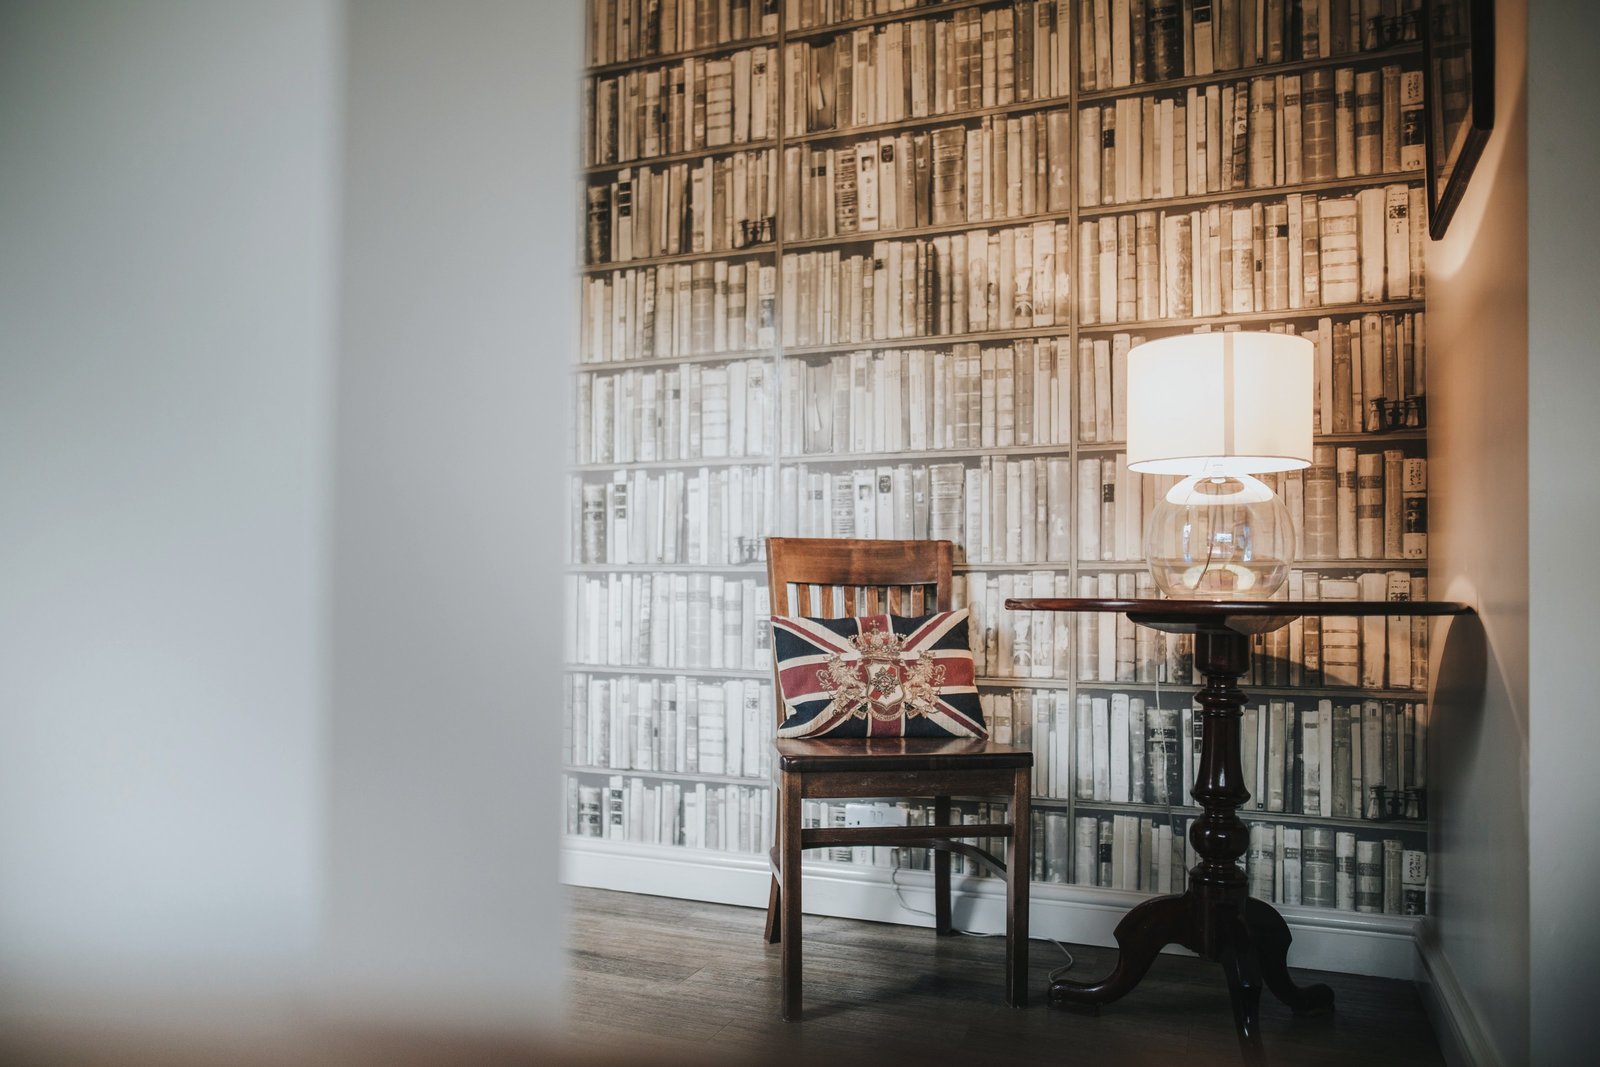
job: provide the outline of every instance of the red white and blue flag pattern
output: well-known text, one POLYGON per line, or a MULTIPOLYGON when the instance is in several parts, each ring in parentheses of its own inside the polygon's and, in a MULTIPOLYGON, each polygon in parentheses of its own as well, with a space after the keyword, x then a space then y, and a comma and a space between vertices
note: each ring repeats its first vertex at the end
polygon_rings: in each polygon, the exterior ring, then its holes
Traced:
POLYGON ((789 713, 778 730, 778 737, 986 737, 968 636, 968 612, 964 609, 914 618, 887 615, 831 619, 772 616, 779 687, 789 713))

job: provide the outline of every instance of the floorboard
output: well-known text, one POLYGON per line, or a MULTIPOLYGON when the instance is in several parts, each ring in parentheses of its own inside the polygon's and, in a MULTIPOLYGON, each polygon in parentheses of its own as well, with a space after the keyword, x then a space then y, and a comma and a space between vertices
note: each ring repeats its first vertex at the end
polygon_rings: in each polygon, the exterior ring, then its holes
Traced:
MULTIPOLYGON (((1048 1008, 1043 995, 1051 971, 1067 961, 1061 950, 1048 941, 1033 941, 1030 952, 1031 1008, 1014 1010, 1004 1005, 1004 940, 997 937, 937 937, 928 929, 810 916, 805 921, 805 1021, 792 1025, 779 1020, 779 948, 762 940, 762 910, 588 889, 572 889, 567 1039, 588 1053, 620 1062, 852 1064, 941 1063, 1016 1065, 1075 1059, 1108 1064, 1239 1064, 1228 999, 1219 968, 1198 959, 1163 955, 1136 991, 1093 1015, 1048 1008)), ((1297 1018, 1268 995, 1263 998, 1263 1031, 1269 1062, 1298 1065, 1432 1065, 1444 1063, 1415 988, 1406 982, 1296 969, 1297 980, 1326 982, 1335 989, 1338 1007, 1333 1014, 1297 1018)), ((1074 976, 1098 976, 1114 963, 1114 949, 1071 945, 1074 976)))

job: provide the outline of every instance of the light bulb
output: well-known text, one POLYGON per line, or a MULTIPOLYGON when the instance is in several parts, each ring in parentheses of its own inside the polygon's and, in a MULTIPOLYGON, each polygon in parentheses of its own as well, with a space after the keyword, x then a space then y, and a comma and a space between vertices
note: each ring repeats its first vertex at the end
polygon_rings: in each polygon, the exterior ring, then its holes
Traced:
POLYGON ((1214 471, 1185 478, 1157 501, 1146 530, 1144 548, 1155 583, 1169 597, 1195 599, 1266 599, 1286 581, 1296 550, 1295 535, 1287 507, 1268 485, 1249 475, 1214 471))

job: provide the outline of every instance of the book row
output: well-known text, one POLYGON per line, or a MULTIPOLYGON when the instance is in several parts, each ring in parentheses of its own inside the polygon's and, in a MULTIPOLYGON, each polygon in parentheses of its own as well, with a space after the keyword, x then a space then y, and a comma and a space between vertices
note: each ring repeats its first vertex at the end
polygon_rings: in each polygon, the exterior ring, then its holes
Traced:
MULTIPOLYGON (((1243 784, 1251 793, 1242 810, 1344 819, 1422 819, 1427 785, 1427 705, 1420 702, 1366 701, 1344 704, 1319 698, 1311 708, 1285 698, 1246 706, 1241 723, 1243 784)), ((1017 744, 1034 751, 1034 796, 1046 799, 1198 808, 1189 791, 1199 764, 1203 716, 1182 689, 1176 697, 1155 693, 1154 700, 1128 693, 1078 693, 1075 699, 1064 689, 987 689, 978 695, 990 735, 1001 744, 1017 744)))
POLYGON ((777 272, 775 266, 753 259, 702 261, 620 270, 582 279, 578 359, 584 364, 655 358, 674 358, 721 353, 742 353, 770 349, 776 340, 775 324, 777 272))
POLYGON ((1124 98, 1102 106, 1083 106, 1078 113, 1080 206, 1117 204, 1421 170, 1424 164, 1422 72, 1388 64, 1379 71, 1345 67, 1257 77, 1238 83, 1189 88, 1182 94, 1124 98))
MULTIPOLYGON (((1381 821, 1420 818, 1426 781, 1427 705, 1420 703, 1370 700, 1346 705, 1322 698, 1311 708, 1286 699, 1246 706, 1241 722, 1243 783, 1251 795, 1241 811, 1381 821)), ((1188 792, 1199 764, 1202 714, 1181 696, 1169 707, 1129 693, 1077 694, 1075 704, 1067 690, 1012 689, 980 693, 984 719, 995 742, 1029 747, 1035 754, 1034 797, 1106 803, 1198 807, 1188 792)), ((567 675, 565 762, 594 768, 768 778, 775 706, 770 684, 752 679, 706 682, 680 675, 671 679, 597 676, 581 672, 567 675)))
POLYGON ((597 577, 567 576, 567 662, 581 664, 662 668, 677 670, 762 670, 770 667, 770 606, 765 583, 703 574, 644 574, 622 573, 597 577))
MULTIPOLYGON (((1315 446, 1312 466, 1305 470, 1259 476, 1286 504, 1296 535, 1301 561, 1425 559, 1427 555, 1426 494, 1426 458, 1406 456, 1400 448, 1364 451, 1352 446, 1315 446)), ((1022 545, 1045 543, 1027 535, 1030 502, 1039 511, 1031 520, 1036 532, 1050 521, 1064 526, 1058 539, 1066 544, 1064 511, 1069 493, 1077 503, 1077 558, 1084 561, 1134 561, 1144 559, 1143 536, 1153 509, 1177 479, 1141 475, 1128 469, 1125 454, 1079 458, 1075 488, 1066 485, 1066 471, 1049 460, 995 461, 994 485, 984 481, 978 491, 989 490, 990 507, 979 512, 1012 515, 1012 493, 1021 491, 1022 545), (1007 475, 1004 486, 998 485, 1001 462, 1007 475), (1030 468, 1035 472, 1031 489, 1027 481, 1030 468), (1037 476, 1043 464, 1044 482, 1037 476)), ((975 559, 982 562, 1030 562, 1054 559, 1053 555, 1012 557, 1011 530, 1008 517, 1006 556, 975 559)), ((979 548, 992 556, 998 544, 991 536, 979 548)))
POLYGON ((845 22, 900 13, 912 13, 941 6, 951 0, 788 0, 783 6, 784 27, 789 32, 824 29, 845 22))
POLYGON ((1427 227, 1421 187, 1396 183, 1343 196, 1290 195, 1285 198, 1234 204, 1227 203, 1170 212, 1142 211, 1084 221, 1079 233, 1079 324, 1088 325, 1304 309, 1423 299, 1423 244, 1427 227))
POLYGON ((626 463, 769 455, 775 440, 771 388, 772 362, 764 360, 744 360, 721 365, 686 364, 676 367, 577 376, 575 437, 578 463, 626 463))
POLYGON ((1034 753, 1033 794, 1036 798, 1111 800, 1111 796, 1085 794, 1083 785, 1092 751, 1093 766, 1102 771, 1114 760, 1124 767, 1123 784, 1126 788, 1129 747, 1138 744, 1139 759, 1135 767, 1142 788, 1148 747, 1152 779, 1151 791, 1141 788, 1136 800, 1125 787, 1119 802, 1176 805, 1191 804, 1186 795, 1199 761, 1200 744, 1199 715, 1188 706, 1170 709, 1163 715, 1156 704, 1146 716, 1144 700, 1121 692, 1105 698, 1078 693, 1075 703, 1067 690, 1015 689, 980 693, 986 723, 995 742, 1025 746, 1034 753), (1123 710, 1121 740, 1108 733, 1104 720, 1108 703, 1119 704, 1123 710), (1132 701, 1138 703, 1137 735, 1126 711, 1132 701), (1092 737, 1088 731, 1090 722, 1095 727, 1092 737))
POLYGON ((783 60, 785 85, 783 126, 786 136, 926 118, 1067 96, 1070 78, 1070 27, 1062 16, 1066 6, 1057 0, 1020 0, 1013 4, 963 8, 942 17, 916 18, 854 29, 822 41, 787 43, 783 60))
POLYGON ((1331 57, 1376 50, 1419 39, 1421 0, 1079 0, 1077 9, 1079 88, 1086 91, 1105 90, 1187 76, 1200 76, 1280 62, 1331 57))
POLYGON ((1326 817, 1381 820, 1392 818, 1419 819, 1423 816, 1422 796, 1426 786, 1426 746, 1429 715, 1424 703, 1368 700, 1347 705, 1322 698, 1313 708, 1291 700, 1275 700, 1246 708, 1242 724, 1244 783, 1251 793, 1248 809, 1326 817))
MULTIPOLYGON (((1127 355, 1145 336, 1119 332, 1109 337, 1079 338, 1077 368, 1072 367, 1068 337, 1025 339, 985 347, 969 341, 938 349, 896 349, 842 353, 817 361, 790 360, 778 365, 776 397, 771 386, 772 364, 765 360, 631 370, 577 377, 576 462, 601 464, 765 456, 773 445, 773 405, 777 407, 776 442, 781 455, 794 456, 1066 445, 1071 441, 1073 380, 1078 384, 1077 441, 1086 444, 1112 444, 1125 438, 1127 355)), ((1315 346, 1314 432, 1321 434, 1380 432, 1420 423, 1426 410, 1416 403, 1425 374, 1423 313, 1368 313, 1355 319, 1324 318, 1301 334, 1315 346)), ((1360 555, 1413 556, 1420 552, 1362 551, 1360 555)), ((1335 558, 1336 552, 1313 549, 1308 558, 1335 558)), ((1294 334, 1296 323, 1273 324, 1269 328, 1294 334)))
POLYGON ((592 183, 586 187, 586 263, 597 264, 688 253, 740 250, 771 239, 769 220, 776 215, 778 187, 773 149, 744 151, 691 163, 676 163, 653 168, 622 168, 610 182, 592 183))
POLYGON ((1066 109, 1008 117, 985 117, 978 124, 885 135, 840 146, 793 146, 784 149, 784 240, 791 242, 960 223, 1018 219, 1047 212, 1064 212, 1070 207, 1067 183, 1070 125, 1066 109))
POLYGON ((655 563, 734 567, 764 559, 764 537, 771 524, 774 479, 771 467, 738 466, 690 471, 617 471, 605 483, 572 478, 569 511, 572 521, 569 550, 572 563, 621 565, 655 563))
POLYGON ((585 79, 583 154, 588 166, 601 166, 696 151, 718 149, 771 139, 777 131, 778 88, 775 47, 753 47, 719 58, 690 57, 679 62, 585 79))
POLYGON ((1030 226, 983 230, 911 240, 875 241, 870 252, 848 254, 836 250, 784 254, 781 265, 783 294, 780 334, 785 346, 806 346, 1068 325, 1070 305, 1068 224, 1040 221, 1030 226))
POLYGON ((1332 854, 1331 907, 1358 912, 1417 915, 1426 914, 1427 852, 1406 848, 1402 839, 1387 837, 1379 839, 1318 827, 1299 827, 1252 824, 1246 862, 1251 895, 1279 903, 1328 908, 1330 892, 1329 865, 1332 854))
MULTIPOLYGON (((1132 597, 1149 593, 1146 576, 1128 572, 1078 575, 1041 571, 1018 574, 968 573, 956 582, 953 603, 971 610, 970 633, 976 671, 981 678, 1075 679, 1086 683, 1193 684, 1191 643, 1141 627, 1110 612, 1076 618, 1065 613, 1009 611, 1003 605, 1011 597, 1132 597)), ((573 663, 680 670, 715 669, 760 670, 770 665, 769 594, 762 581, 704 574, 614 573, 596 576, 568 575, 568 661, 573 663)), ((1257 655, 1246 684, 1334 691, 1344 689, 1426 690, 1427 619, 1407 616, 1305 617, 1253 640, 1257 655)), ((1286 597, 1313 600, 1400 600, 1425 598, 1426 578, 1406 572, 1370 572, 1338 577, 1295 569, 1291 572, 1286 597)))
POLYGON ((566 739, 563 762, 597 768, 769 779, 776 709, 771 683, 746 678, 713 682, 680 676, 673 678, 618 677, 575 673, 566 676, 566 739))
MULTIPOLYGON (((1152 509, 1174 479, 1130 473, 1123 454, 1072 459, 1063 456, 981 457, 973 467, 957 463, 815 469, 804 464, 772 470, 765 466, 653 472, 617 470, 605 481, 572 478, 572 562, 586 564, 664 564, 736 565, 760 559, 759 532, 771 523, 781 536, 951 540, 967 563, 1111 562, 1143 559, 1142 538, 1152 509), (1071 534, 1076 514, 1076 551, 1071 534)), ((1427 556, 1426 460, 1393 448, 1377 451, 1316 445, 1310 469, 1262 476, 1286 504, 1304 561, 1423 560, 1427 556)))
MULTIPOLYGON (((1391 558, 1424 559, 1427 554, 1426 495, 1426 459, 1406 456, 1399 450, 1359 451, 1355 448, 1317 445, 1313 449, 1313 465, 1301 473, 1302 493, 1301 558, 1311 560, 1391 558)), ((1284 479, 1284 484, 1292 487, 1293 479, 1284 479)))
MULTIPOLYGON (((1403 838, 1377 837, 1324 827, 1252 823, 1244 866, 1252 897, 1270 902, 1355 912, 1420 915, 1426 912, 1427 853, 1421 849, 1407 849, 1403 838)), ((1187 838, 1192 819, 1120 815, 1074 815, 1071 833, 1071 881, 1075 884, 1157 893, 1180 893, 1198 857, 1187 838)), ((1047 874, 1060 874, 1068 845, 1064 814, 1046 813, 1045 844, 1047 874)))
POLYGON ((594 66, 616 63, 774 35, 779 29, 779 0, 587 0, 587 64, 594 66))
POLYGON ((566 832, 573 836, 602 838, 636 843, 742 853, 765 853, 773 841, 773 791, 764 786, 712 785, 701 783, 653 782, 634 776, 610 775, 603 785, 589 783, 569 774, 566 779, 566 832))
MULTIPOLYGON (((920 18, 855 29, 823 42, 789 43, 784 59, 785 133, 790 136, 953 114, 1066 96, 1071 57, 1064 3, 1022 0, 1013 6, 959 10, 943 18, 920 18)), ((717 58, 694 58, 587 80, 585 158, 593 166, 769 139, 778 127, 777 49, 759 45, 717 58)), ((590 48, 616 63, 660 53, 615 45, 636 34, 656 36, 663 21, 678 40, 685 25, 696 40, 706 31, 704 19, 687 23, 665 17, 672 5, 621 26, 621 8, 612 19, 595 21, 590 48)), ((1112 88, 1175 76, 1164 73, 1155 77, 1103 78, 1094 61, 1105 53, 1097 32, 1080 37, 1085 88, 1112 88)), ((1198 75, 1256 65, 1249 63, 1214 66, 1201 61, 1198 75)), ((1371 47, 1386 47, 1394 42, 1380 32, 1368 36, 1371 47)), ((742 33, 713 43, 735 42, 755 35, 742 33)), ((1085 2, 1079 17, 1097 14, 1085 2)), ((1154 70, 1173 70, 1171 62, 1161 62, 1154 70)), ((1126 13, 1122 0, 1111 1, 1126 13)))
MULTIPOLYGON (((1074 495, 1071 461, 1063 457, 1028 457, 1018 460, 984 457, 972 468, 958 463, 817 470, 805 465, 779 470, 778 531, 796 536, 880 538, 887 539, 929 538, 954 541, 965 561, 976 563, 1071 562, 1070 525, 1074 495)), ((1101 492, 1097 476, 1093 492, 1101 492)))
MULTIPOLYGON (((1315 346, 1313 432, 1319 434, 1378 432, 1424 425, 1425 341, 1424 312, 1384 313, 1369 312, 1357 317, 1320 317, 1315 326, 1302 329, 1296 322, 1263 323, 1259 328, 1303 336, 1315 346)), ((1130 349, 1147 339, 1141 334, 1117 333, 1107 337, 1080 338, 1077 374, 1078 406, 1078 440, 1082 443, 1116 443, 1125 440, 1127 359, 1130 349)), ((1195 332, 1211 332, 1208 324, 1197 327, 1195 332)))
MULTIPOLYGON (((978 677, 996 678, 1069 679, 1092 683, 1193 684, 1191 643, 1185 638, 1139 627, 1120 614, 1011 611, 1003 607, 1008 598, 1078 597, 1123 599, 1153 596, 1148 575, 1129 572, 1070 575, 1049 570, 1015 574, 970 572, 956 582, 954 602, 971 610, 971 641, 978 677)), ((1426 690, 1427 618, 1418 616, 1302 617, 1284 627, 1252 638, 1256 654, 1243 685, 1328 689, 1426 690)), ((1426 597, 1426 577, 1403 571, 1370 571, 1338 576, 1294 568, 1282 593, 1284 599, 1334 601, 1420 600, 1426 597)))
POLYGON ((836 455, 946 449, 1008 448, 1071 443, 1071 363, 1069 338, 1059 337, 980 347, 975 343, 957 343, 948 350, 896 349, 842 353, 817 362, 783 361, 779 373, 779 448, 784 455, 836 455))
MULTIPOLYGON (((1274 700, 1246 707, 1241 724, 1243 783, 1251 795, 1243 810, 1353 819, 1421 818, 1420 794, 1425 787, 1426 704, 1371 701, 1346 705, 1322 698, 1311 708, 1291 700, 1274 700)), ((1123 692, 1104 696, 1079 693, 1072 740, 1076 800, 1194 807, 1188 786, 1194 779, 1202 712, 1189 706, 1167 707, 1123 692)), ((1059 722, 1052 723, 1051 742, 1063 747, 1059 722)))
MULTIPOLYGON (((1253 897, 1278 903, 1367 913, 1424 914, 1426 909, 1427 854, 1397 837, 1378 837, 1325 827, 1252 822, 1244 866, 1253 897)), ((700 849, 752 853, 764 852, 772 838, 774 792, 764 787, 651 781, 635 776, 612 775, 601 785, 569 774, 566 780, 566 830, 569 835, 700 849)), ((1189 868, 1199 860, 1187 838, 1192 819, 1124 814, 1100 815, 1034 811, 1030 827, 1033 880, 1153 893, 1182 892, 1189 868)), ((929 869, 926 850, 884 846, 837 846, 812 852, 807 861, 892 868, 929 869)), ((812 828, 847 825, 851 804, 810 799, 802 804, 802 825, 812 828)), ((996 802, 956 802, 951 815, 975 826, 1004 819, 1007 805, 996 802)), ((926 825, 932 817, 931 804, 904 802, 860 806, 897 807, 907 825, 926 825)), ((988 872, 960 856, 952 858, 952 873, 979 876, 988 872)), ((1000 857, 1005 851, 1004 841, 975 838, 972 843, 1000 857)))
MULTIPOLYGON (((1177 479, 1130 472, 1123 453, 1070 460, 1065 456, 982 457, 972 466, 955 463, 817 469, 809 465, 780 468, 775 510, 778 534, 787 536, 949 540, 955 542, 964 561, 972 563, 1105 562, 1143 560, 1143 538, 1152 510, 1177 479)), ((1354 447, 1315 446, 1315 464, 1306 471, 1261 476, 1284 501, 1297 534, 1301 560, 1426 559, 1426 460, 1397 450, 1359 451, 1354 447)))

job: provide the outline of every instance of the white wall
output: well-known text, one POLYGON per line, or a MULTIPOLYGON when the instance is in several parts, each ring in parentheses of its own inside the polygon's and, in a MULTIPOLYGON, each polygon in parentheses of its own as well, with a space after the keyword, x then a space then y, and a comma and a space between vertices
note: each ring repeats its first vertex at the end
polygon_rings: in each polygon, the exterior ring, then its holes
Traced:
POLYGON ((1478 617, 1443 624, 1449 640, 1434 642, 1435 695, 1429 753, 1430 899, 1425 941, 1430 980, 1451 1006, 1462 1035, 1441 1034, 1487 1062, 1524 1063, 1528 1054, 1528 803, 1529 745, 1528 524, 1528 221, 1525 0, 1497 2, 1495 128, 1444 239, 1427 250, 1430 537, 1430 594, 1474 603, 1478 617))
MULTIPOLYGON (((224 998, 302 1031, 288 1007, 309 995, 324 1018, 403 1017, 407 1026, 514 1035, 550 1019, 560 999, 562 909, 554 870, 560 517, 560 454, 575 226, 577 5, 288 2, 0 3, 0 712, 0 1060, 16 1063, 20 1028, 88 1005, 148 1024, 153 1001, 195 1026, 224 998)), ((42 1040, 93 1039, 99 1027, 67 1026, 42 1040)))
POLYGON ((342 281, 344 311, 338 379, 328 831, 327 992, 418 1017, 463 1015, 517 1028, 561 989, 564 959, 555 895, 561 702, 562 421, 575 319, 569 292, 577 255, 574 198, 580 6, 490 2, 470 6, 359 0, 350 6, 342 281))
POLYGON ((328 405, 332 367, 338 23, 331 4, 301 0, 272 7, 250 4, 8 4, 0 9, 0 501, 0 963, 8 979, 117 983, 132 969, 147 982, 282 982, 302 965, 314 931, 318 865, 317 756, 328 405))
POLYGON ((1533 5, 1528 26, 1528 86, 1529 500, 1530 658, 1529 855, 1531 1059, 1537 1063, 1576 1063, 1593 1056, 1592 992, 1600 986, 1600 931, 1592 905, 1594 887, 1600 886, 1600 849, 1595 846, 1594 818, 1600 796, 1593 760, 1600 749, 1600 719, 1594 709, 1594 635, 1600 580, 1592 563, 1596 531, 1600 531, 1600 425, 1595 406, 1600 397, 1600 359, 1595 358, 1600 316, 1595 263, 1600 227, 1593 196, 1600 179, 1600 144, 1593 109, 1600 96, 1600 69, 1594 61, 1593 43, 1600 38, 1600 6, 1567 0, 1533 5))

